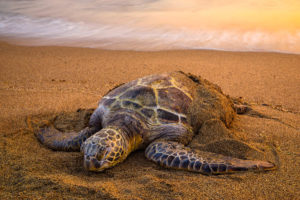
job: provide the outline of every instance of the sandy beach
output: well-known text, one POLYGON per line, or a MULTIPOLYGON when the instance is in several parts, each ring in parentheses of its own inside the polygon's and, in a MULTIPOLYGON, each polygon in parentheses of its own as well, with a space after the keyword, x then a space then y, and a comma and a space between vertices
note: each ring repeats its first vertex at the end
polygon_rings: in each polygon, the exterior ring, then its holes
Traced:
POLYGON ((5 42, 0 42, 0 173, 0 199, 199 199, 299 199, 300 176, 300 55, 290 54, 250 52, 232 52, 205 50, 182 50, 142 52, 134 51, 116 51, 82 48, 60 47, 32 47, 11 45, 5 42), (200 76, 220 86, 224 93, 236 98, 242 97, 259 115, 239 115, 236 119, 231 131, 247 136, 246 142, 255 147, 278 165, 278 170, 262 173, 244 173, 214 176, 207 176, 195 173, 165 169, 147 160, 142 150, 131 154, 125 162, 102 173, 85 172, 82 165, 82 155, 78 152, 59 152, 50 150, 41 145, 36 139, 33 132, 33 124, 40 124, 59 116, 65 116, 66 121, 78 122, 78 127, 66 127, 80 130, 85 124, 83 119, 90 111, 85 109, 95 109, 98 102, 104 94, 117 85, 147 75, 173 71, 182 71, 200 76))

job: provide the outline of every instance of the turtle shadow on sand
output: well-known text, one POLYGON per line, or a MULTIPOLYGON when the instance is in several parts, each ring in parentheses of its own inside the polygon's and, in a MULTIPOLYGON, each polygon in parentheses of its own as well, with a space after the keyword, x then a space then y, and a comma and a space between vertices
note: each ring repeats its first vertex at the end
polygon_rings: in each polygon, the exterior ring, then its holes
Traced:
MULTIPOLYGON (((188 107, 186 120, 180 116, 180 122, 190 124, 192 129, 193 134, 183 136, 186 137, 194 137, 191 139, 179 138, 180 143, 186 144, 196 152, 206 155, 209 162, 211 157, 217 159, 220 157, 221 164, 225 160, 230 157, 249 160, 267 160, 274 163, 274 157, 270 149, 267 144, 257 143, 253 143, 247 139, 247 134, 236 130, 232 126, 233 123, 238 123, 236 119, 236 113, 241 114, 246 114, 251 108, 246 103, 229 97, 223 94, 221 90, 218 86, 203 79, 190 74, 189 75, 183 74, 190 79, 189 81, 183 80, 184 84, 189 88, 193 88, 193 94, 194 99, 188 107), (187 85, 192 81, 192 86, 187 85)), ((62 113, 49 120, 43 125, 39 124, 38 127, 52 127, 60 132, 59 139, 63 138, 67 138, 70 133, 75 133, 83 129, 89 125, 89 121, 94 109, 79 109, 75 112, 71 113, 62 113)), ((175 151, 172 142, 166 144, 158 142, 154 148, 168 148, 175 151)), ((154 153, 152 160, 156 161, 154 156, 161 156, 164 150, 160 150, 154 149, 159 152, 154 153)), ((184 154, 188 154, 192 161, 194 154, 184 149, 184 154)), ((243 167, 237 167, 237 171, 241 170, 244 171, 244 167, 250 163, 240 165, 243 167)), ((234 159, 231 161, 239 164, 244 162, 242 160, 234 159)), ((185 93, 185 86, 177 86, 185 93)), ((118 88, 109 92, 111 95, 117 92, 118 88)), ((221 172, 219 164, 216 169, 217 174, 221 172)), ((158 120, 169 120, 167 115, 158 120)), ((52 140, 54 146, 58 144, 55 140, 52 140)), ((149 149, 145 156, 150 156, 149 149)), ((168 167, 169 164, 159 163, 168 167)), ((178 168, 183 168, 184 162, 178 168)), ((143 99, 144 103, 147 104, 147 100, 143 99)), ((135 105, 131 102, 130 106, 135 105)), ((53 134, 48 136, 51 138, 53 134)), ((175 150, 181 153, 180 150, 175 150)), ((125 105, 123 101, 122 106, 125 105)))

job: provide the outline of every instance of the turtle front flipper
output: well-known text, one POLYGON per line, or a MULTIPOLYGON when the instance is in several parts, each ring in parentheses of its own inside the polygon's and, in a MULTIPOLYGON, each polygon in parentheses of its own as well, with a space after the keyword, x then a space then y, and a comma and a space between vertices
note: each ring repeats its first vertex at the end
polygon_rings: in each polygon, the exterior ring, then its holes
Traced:
POLYGON ((36 130, 35 134, 37 138, 41 143, 49 148, 54 150, 69 151, 80 151, 80 147, 83 142, 89 137, 98 131, 99 131, 99 128, 93 127, 90 128, 88 127, 84 129, 79 132, 75 132, 63 133, 52 127, 46 127, 44 128, 40 128, 37 132, 36 130))
POLYGON ((220 174, 237 172, 244 171, 261 171, 272 170, 276 168, 274 164, 269 162, 264 161, 260 161, 244 160, 225 156, 218 154, 207 152, 196 152, 185 146, 181 144, 176 142, 162 141, 155 141, 147 147, 145 153, 146 157, 151 160, 160 165, 168 168, 181 169, 190 171, 199 172, 205 174, 220 174))

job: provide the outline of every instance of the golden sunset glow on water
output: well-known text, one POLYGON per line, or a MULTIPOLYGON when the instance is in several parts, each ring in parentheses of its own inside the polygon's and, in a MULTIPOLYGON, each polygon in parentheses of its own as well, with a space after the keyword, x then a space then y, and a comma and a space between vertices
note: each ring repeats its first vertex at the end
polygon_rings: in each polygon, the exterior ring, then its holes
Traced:
POLYGON ((240 51, 278 51, 296 53, 300 53, 300 1, 292 0, 285 1, 269 0, 251 0, 243 1, 231 0, 219 1, 189 0, 182 2, 169 0, 151 1, 143 0, 125 1, 110 1, 106 0, 84 1, 59 0, 50 1, 42 0, 38 1, 34 0, 25 2, 15 1, 0 1, 0 35, 21 38, 31 39, 35 45, 44 44, 79 46, 114 49, 151 50, 176 49, 218 49, 240 51))

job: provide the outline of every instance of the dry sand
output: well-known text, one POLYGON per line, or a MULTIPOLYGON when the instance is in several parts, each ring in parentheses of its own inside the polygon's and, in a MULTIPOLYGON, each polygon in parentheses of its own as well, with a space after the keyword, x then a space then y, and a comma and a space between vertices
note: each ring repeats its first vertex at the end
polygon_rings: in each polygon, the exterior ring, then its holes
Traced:
MULTIPOLYGON (((300 195, 300 96, 300 55, 272 53, 254 53, 210 51, 171 51, 151 52, 113 51, 79 48, 55 47, 27 47, 15 46, 2 42, 0 46, 0 173, 0 199, 151 199, 297 199, 300 195), (272 149, 273 155, 277 155, 279 167, 276 171, 265 173, 245 173, 215 176, 207 176, 189 172, 164 169, 145 159, 143 151, 135 152, 123 163, 102 173, 92 173, 84 171, 82 165, 82 157, 80 153, 56 152, 43 147, 35 138, 28 120, 40 123, 57 115, 71 113, 70 122, 75 121, 71 118, 78 108, 95 108, 100 98, 110 89, 116 85, 145 75, 170 71, 180 70, 201 76, 219 85, 225 93, 233 97, 243 97, 260 115, 242 115, 237 117, 233 131, 246 135, 250 144, 262 144, 272 149)), ((84 126, 81 120, 78 126, 84 126)))

